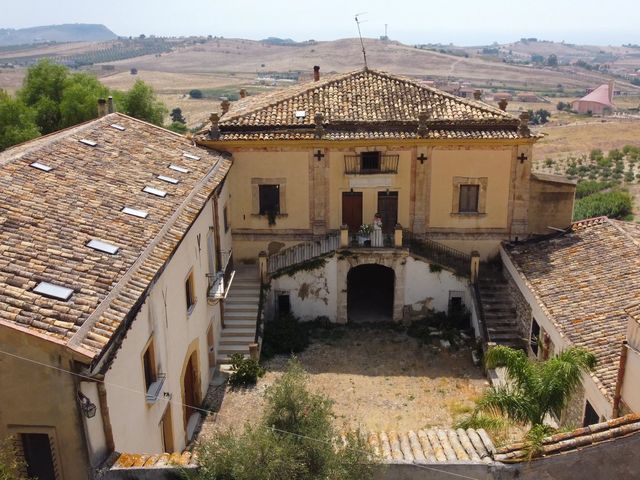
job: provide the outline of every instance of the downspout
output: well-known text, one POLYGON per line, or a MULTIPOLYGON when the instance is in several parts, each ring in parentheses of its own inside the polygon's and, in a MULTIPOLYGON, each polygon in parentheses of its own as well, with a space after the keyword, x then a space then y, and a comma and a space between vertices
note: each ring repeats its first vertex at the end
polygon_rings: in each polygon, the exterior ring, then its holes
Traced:
POLYGON ((621 395, 625 372, 628 352, 627 340, 624 340, 622 343, 619 365, 616 383, 615 393, 613 401, 612 416, 614 419, 620 416, 620 409, 621 395))
POLYGON ((98 381, 97 384, 98 395, 103 426, 107 448, 110 453, 114 452, 115 447, 110 419, 109 410, 107 402, 107 395, 105 385, 102 381, 98 381))

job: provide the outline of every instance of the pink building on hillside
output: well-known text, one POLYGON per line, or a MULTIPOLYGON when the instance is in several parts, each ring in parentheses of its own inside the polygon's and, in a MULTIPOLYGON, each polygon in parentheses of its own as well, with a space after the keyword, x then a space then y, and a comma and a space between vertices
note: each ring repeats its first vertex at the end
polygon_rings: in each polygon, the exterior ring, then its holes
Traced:
POLYGON ((586 114, 590 112, 593 114, 601 115, 616 109, 612 102, 613 90, 613 82, 602 85, 580 99, 572 102, 572 109, 581 114, 586 114))

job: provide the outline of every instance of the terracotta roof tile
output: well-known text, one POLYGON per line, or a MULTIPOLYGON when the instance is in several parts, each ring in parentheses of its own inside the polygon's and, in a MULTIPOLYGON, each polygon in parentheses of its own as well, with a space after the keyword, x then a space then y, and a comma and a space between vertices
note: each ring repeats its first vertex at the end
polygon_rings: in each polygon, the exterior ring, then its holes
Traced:
POLYGON ((568 339, 571 344, 583 347, 596 355, 598 363, 593 376, 601 391, 609 398, 613 398, 618 368, 621 343, 625 339, 629 316, 625 309, 637 303, 640 296, 640 228, 634 224, 600 217, 574 223, 569 233, 547 240, 506 246, 507 253, 523 278, 536 297, 541 307, 558 328, 560 334, 568 339))
MULTIPOLYGON (((640 433, 640 414, 631 414, 626 416, 566 432, 556 434, 545 438, 542 443, 543 455, 547 456, 572 451, 576 451, 588 446, 634 434, 640 433)), ((528 454, 525 443, 514 443, 497 449, 494 459, 500 462, 509 463, 528 461, 528 454)))
MULTIPOLYGON (((298 140, 315 138, 316 113, 323 115, 324 140, 377 139, 416 139, 420 113, 427 113, 428 134, 422 138, 446 138, 457 139, 480 138, 523 138, 518 129, 519 119, 499 109, 480 101, 464 99, 434 88, 416 80, 369 69, 364 69, 344 74, 330 75, 317 82, 307 82, 274 92, 245 98, 232 104, 231 110, 222 117, 219 123, 221 141, 254 140, 298 140)), ((207 141, 206 130, 199 138, 207 141)), ((536 134, 526 134, 525 137, 538 138, 536 134)))
POLYGON ((100 119, 32 141, 0 153, 0 306, 0 321, 10 324, 21 324, 40 336, 57 338, 93 357, 102 350, 173 250, 210 194, 229 168, 230 161, 215 153, 196 147, 187 139, 160 128, 120 114, 111 114, 100 119), (74 289, 74 293, 67 302, 41 296, 32 290, 41 280, 74 289), (169 185, 156 179, 158 174, 166 173, 171 162, 189 165, 190 173, 181 175, 179 185, 169 185), (120 248, 115 256, 88 248, 86 242, 96 238, 120 248), (124 206, 149 211, 149 216, 144 219, 121 213, 124 206), (163 199, 141 192, 146 185, 164 189, 169 194, 163 199), (44 172, 28 166, 35 161, 51 166, 52 171, 44 172), (198 161, 181 158, 184 150, 203 157, 198 161), (98 143, 94 148, 78 141, 87 137, 98 143), (113 122, 126 127, 123 132, 110 127, 113 122), (171 236, 163 231, 172 226, 171 236))

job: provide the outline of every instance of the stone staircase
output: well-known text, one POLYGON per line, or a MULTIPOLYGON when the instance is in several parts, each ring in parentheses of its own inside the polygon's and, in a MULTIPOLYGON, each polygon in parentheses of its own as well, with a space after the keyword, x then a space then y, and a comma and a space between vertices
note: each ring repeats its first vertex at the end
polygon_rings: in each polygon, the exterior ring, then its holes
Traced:
POLYGON ((478 284, 480 296, 487 332, 489 342, 514 348, 524 348, 524 343, 517 324, 515 304, 510 294, 508 284, 501 273, 493 273, 487 276, 482 276, 482 272, 478 284))
POLYGON ((255 341, 255 337, 260 295, 260 286, 259 271, 257 265, 243 265, 237 267, 233 282, 224 303, 223 327, 219 343, 217 359, 217 364, 228 364, 233 353, 240 353, 249 356, 249 345, 255 341))

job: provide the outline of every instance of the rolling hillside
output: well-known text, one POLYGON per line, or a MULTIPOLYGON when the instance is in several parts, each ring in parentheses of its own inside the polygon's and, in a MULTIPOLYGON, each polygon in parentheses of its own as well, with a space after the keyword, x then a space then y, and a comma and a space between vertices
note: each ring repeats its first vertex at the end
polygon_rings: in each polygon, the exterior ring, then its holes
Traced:
POLYGON ((37 43, 54 42, 60 43, 69 42, 98 42, 110 40, 117 38, 116 34, 103 25, 95 24, 65 24, 61 25, 54 25, 42 26, 19 29, 0 29, 0 46, 21 45, 25 45, 37 43))

